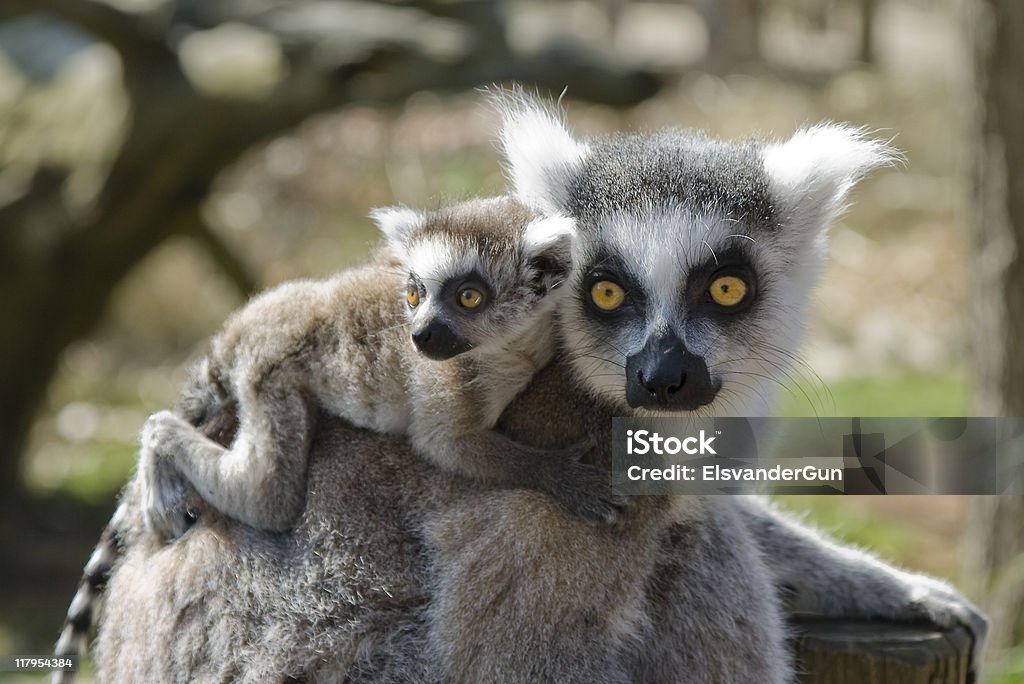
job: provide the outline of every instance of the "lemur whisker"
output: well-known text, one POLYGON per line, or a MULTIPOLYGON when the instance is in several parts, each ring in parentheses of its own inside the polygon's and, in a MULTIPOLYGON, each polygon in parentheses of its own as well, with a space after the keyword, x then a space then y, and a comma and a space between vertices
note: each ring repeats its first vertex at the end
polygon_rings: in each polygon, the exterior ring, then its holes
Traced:
POLYGON ((718 258, 710 244, 706 240, 702 240, 703 243, 708 249, 711 253, 717 267, 719 264, 718 258))
POLYGON ((815 414, 815 417, 819 417, 818 408, 810 398, 806 391, 799 385, 790 385, 782 382, 773 376, 749 371, 723 371, 721 375, 728 376, 734 376, 738 375, 754 377, 770 381, 776 384, 788 393, 795 397, 799 396, 794 389, 799 390, 800 394, 805 399, 812 410, 815 414))
MULTIPOLYGON (((770 406, 771 403, 758 387, 738 380, 732 380, 732 384, 736 385, 750 392, 759 399, 764 406, 770 406)), ((723 387, 723 391, 727 388, 723 387)))
POLYGON ((708 249, 711 253, 717 267, 719 263, 717 256, 711 246, 707 241, 707 237, 710 233, 712 229, 712 226, 708 224, 706 215, 702 214, 700 219, 701 224, 705 227, 705 230, 701 237, 701 241, 708 249))
POLYGON ((625 365, 616 362, 596 354, 591 354, 579 353, 566 358, 567 360, 572 361, 583 359, 595 360, 606 364, 613 365, 624 370, 625 370, 625 365))
POLYGON ((792 386, 797 388, 804 396, 808 404, 817 416, 819 409, 824 412, 825 408, 820 395, 817 391, 816 386, 810 379, 798 374, 793 367, 788 364, 781 364, 770 359, 762 357, 759 362, 774 368, 788 379, 792 386), (808 380, 809 384, 815 389, 815 398, 819 403, 817 404, 811 399, 804 387, 804 380, 808 380))
POLYGON ((831 407, 831 413, 835 413, 836 406, 834 397, 828 385, 808 362, 800 356, 794 353, 767 342, 759 341, 758 347, 769 352, 780 356, 792 362, 802 375, 805 375, 808 382, 814 390, 824 410, 824 399, 818 391, 819 387, 823 391, 831 407))

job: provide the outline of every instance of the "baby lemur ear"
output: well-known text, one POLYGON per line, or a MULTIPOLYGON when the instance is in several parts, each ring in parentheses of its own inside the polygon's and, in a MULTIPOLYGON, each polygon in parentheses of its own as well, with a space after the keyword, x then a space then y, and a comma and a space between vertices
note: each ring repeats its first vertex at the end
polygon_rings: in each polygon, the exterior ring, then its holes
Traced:
POLYGON ((569 184, 590 151, 588 146, 572 137, 566 125, 563 112, 554 104, 525 93, 521 87, 510 90, 490 90, 491 101, 502 117, 498 142, 506 160, 505 170, 516 198, 526 205, 541 213, 550 215, 565 210, 569 184))
POLYGON ((575 223, 571 218, 560 215, 535 219, 526 227, 522 238, 524 261, 534 274, 534 280, 540 292, 546 292, 560 286, 567 278, 571 269, 573 243, 575 236, 575 223))
POLYGON ((399 258, 403 258, 411 236, 424 225, 425 215, 405 207, 397 206, 372 209, 369 216, 376 222, 392 252, 399 258))
POLYGON ((823 123, 797 132, 787 141, 768 144, 763 148, 763 162, 772 196, 781 205, 780 220, 788 229, 814 234, 821 231, 845 209, 847 195, 854 185, 872 170, 902 161, 902 154, 886 142, 870 138, 867 130, 842 124, 823 123))

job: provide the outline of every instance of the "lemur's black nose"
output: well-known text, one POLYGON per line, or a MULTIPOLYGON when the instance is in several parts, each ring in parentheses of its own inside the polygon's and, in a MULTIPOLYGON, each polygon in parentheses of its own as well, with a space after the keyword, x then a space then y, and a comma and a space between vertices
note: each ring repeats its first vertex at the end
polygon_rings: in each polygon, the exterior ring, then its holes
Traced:
POLYGON ((684 369, 674 366, 670 368, 663 364, 660 368, 654 371, 653 377, 645 377, 642 370, 637 370, 637 381, 643 385, 645 389, 663 405, 667 405, 670 398, 684 387, 686 380, 686 374, 684 369))
POLYGON ((672 334, 651 336, 640 352, 627 358, 626 369, 626 398, 630 406, 667 410, 691 410, 710 403, 717 393, 703 358, 689 352, 678 337, 672 334))
POLYGON ((412 340, 419 351, 427 357, 433 360, 445 360, 470 350, 472 345, 454 332, 448 324, 441 320, 435 318, 423 327, 412 332, 412 340))

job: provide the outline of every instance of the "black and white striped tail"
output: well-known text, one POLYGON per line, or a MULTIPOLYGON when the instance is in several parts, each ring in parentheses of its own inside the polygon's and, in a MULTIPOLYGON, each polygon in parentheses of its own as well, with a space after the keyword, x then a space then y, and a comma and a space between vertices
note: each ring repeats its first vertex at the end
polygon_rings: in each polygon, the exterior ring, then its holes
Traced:
MULTIPOLYGON (((97 609, 113 566, 121 552, 119 534, 119 526, 126 513, 126 505, 121 502, 101 535, 100 539, 86 565, 77 591, 70 605, 62 631, 55 647, 56 657, 73 655, 84 656, 88 647, 90 635, 97 609)), ((74 671, 54 671, 52 684, 69 684, 74 681, 74 671)))
MULTIPOLYGON (((68 610, 66 621, 55 648, 55 656, 85 655, 98 607, 113 567, 123 550, 122 526, 127 516, 127 505, 120 502, 84 569, 82 580, 68 610)), ((237 404, 216 369, 206 358, 192 368, 189 380, 177 405, 177 412, 207 435, 223 445, 230 444, 238 427, 237 404)), ((55 671, 52 684, 71 684, 75 674, 69 671, 55 671)))

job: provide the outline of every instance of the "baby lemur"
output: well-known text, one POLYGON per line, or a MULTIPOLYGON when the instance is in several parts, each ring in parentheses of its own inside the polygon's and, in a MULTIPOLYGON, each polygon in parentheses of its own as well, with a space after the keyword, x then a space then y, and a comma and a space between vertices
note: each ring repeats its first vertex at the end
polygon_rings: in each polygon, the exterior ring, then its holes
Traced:
POLYGON ((612 521, 616 510, 606 473, 577 461, 588 445, 553 452, 514 442, 491 429, 507 405, 551 358, 553 303, 570 268, 573 223, 562 216, 539 218, 511 198, 466 201, 428 214, 400 207, 372 212, 389 245, 375 263, 322 281, 303 280, 282 285, 257 297, 230 318, 213 341, 202 371, 238 404, 239 428, 229 449, 211 440, 179 416, 165 410, 152 416, 144 427, 141 468, 147 484, 148 524, 168 537, 183 533, 186 523, 181 504, 186 479, 204 499, 223 513, 257 527, 280 531, 293 525, 304 507, 307 456, 318 407, 374 431, 408 435, 416 452, 449 471, 503 486, 536 489, 549 493, 575 514, 597 521, 612 521))

